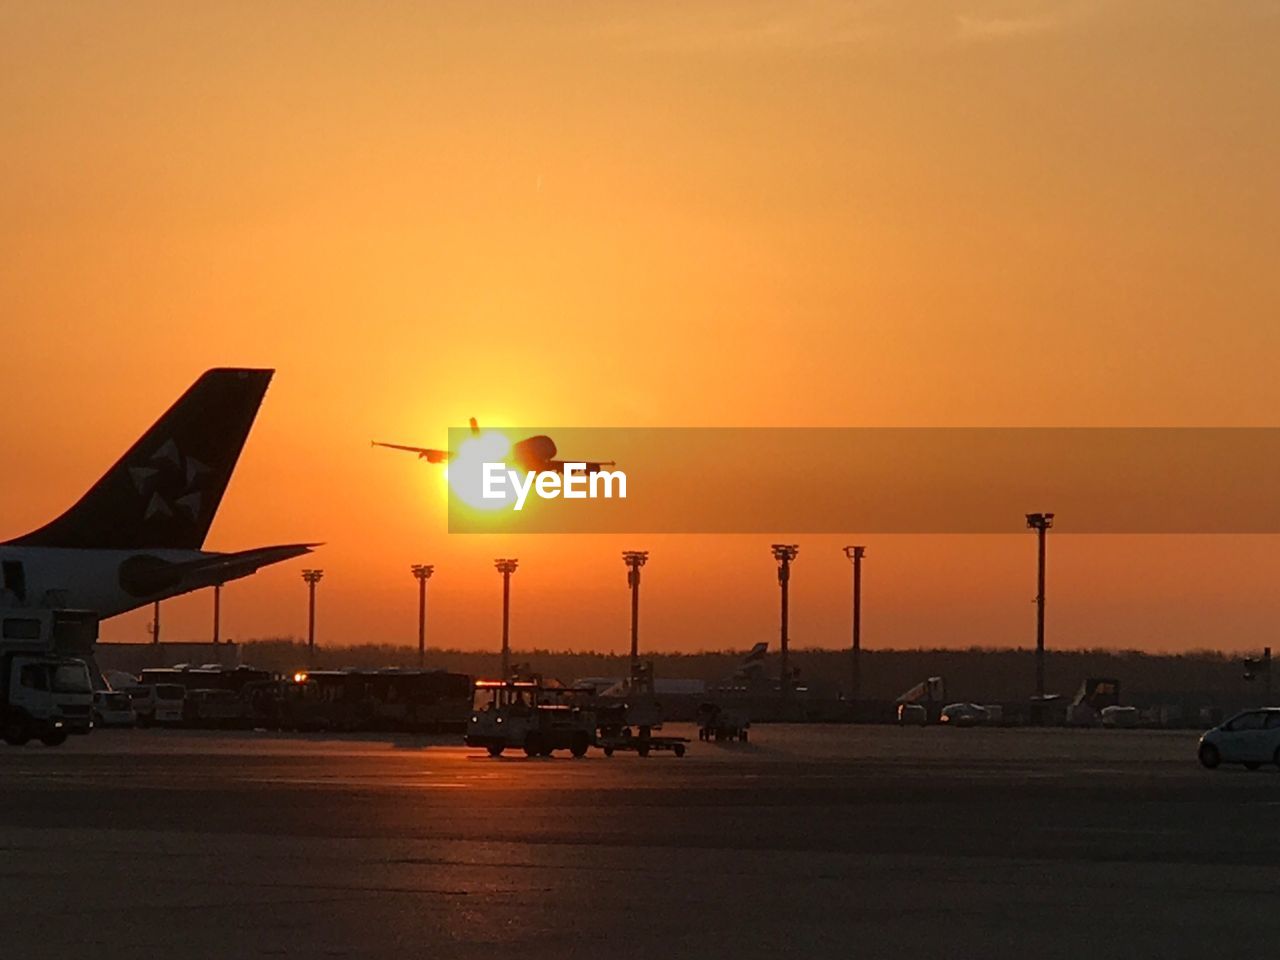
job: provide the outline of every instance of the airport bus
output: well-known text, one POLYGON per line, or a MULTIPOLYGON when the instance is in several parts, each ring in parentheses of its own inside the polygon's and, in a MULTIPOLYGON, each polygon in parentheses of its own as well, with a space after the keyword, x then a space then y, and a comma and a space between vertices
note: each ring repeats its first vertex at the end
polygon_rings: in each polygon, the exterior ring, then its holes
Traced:
POLYGON ((471 676, 439 670, 429 671, 392 669, 361 674, 366 678, 366 688, 372 701, 373 721, 377 729, 422 732, 460 731, 464 729, 471 710, 472 682, 471 676))
POLYGON ((381 670, 332 670, 299 672, 284 688, 281 704, 281 723, 293 729, 353 731, 357 730, 430 732, 463 729, 470 713, 472 680, 469 676, 441 671, 423 671, 390 668, 381 670))

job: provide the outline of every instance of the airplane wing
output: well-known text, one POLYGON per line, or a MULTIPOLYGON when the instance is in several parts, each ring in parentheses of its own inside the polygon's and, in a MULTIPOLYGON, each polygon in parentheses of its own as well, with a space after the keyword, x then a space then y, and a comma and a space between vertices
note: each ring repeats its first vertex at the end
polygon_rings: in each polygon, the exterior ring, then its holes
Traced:
POLYGON ((262 567, 310 553, 319 543, 303 543, 270 546, 229 553, 206 553, 194 560, 173 562, 146 555, 135 555, 122 562, 119 571, 119 583, 133 597, 145 597, 159 594, 172 595, 249 576, 262 567))
POLYGON ((371 441, 372 445, 382 447, 416 453, 420 459, 425 459, 430 463, 438 463, 445 462, 451 459, 453 455, 450 451, 389 443, 376 441, 371 441))

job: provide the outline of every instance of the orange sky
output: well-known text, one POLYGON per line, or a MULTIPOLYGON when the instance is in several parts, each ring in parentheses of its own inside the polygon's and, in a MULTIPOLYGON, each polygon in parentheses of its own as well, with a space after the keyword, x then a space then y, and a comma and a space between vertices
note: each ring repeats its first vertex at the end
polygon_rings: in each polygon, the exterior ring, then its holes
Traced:
MULTIPOLYGON (((1 418, 3 531, 16 535, 62 509, 206 366, 274 365, 279 371, 208 543, 213 549, 322 538, 321 639, 412 639, 415 624, 410 562, 433 562, 431 638, 463 647, 497 643, 498 555, 517 555, 515 644, 624 649, 627 609, 621 548, 649 547, 644 613, 647 642, 668 648, 739 645, 773 637, 776 594, 766 537, 448 537, 439 478, 410 458, 367 448, 371 437, 432 444, 473 414, 484 422, 583 425, 1276 425, 1280 198, 1280 19, 1270 3, 752 3, 539 3, 0 4, 0 312, 8 415, 1 418)), ((1274 538, 1055 538, 1051 553, 1050 644, 1167 647, 1262 645, 1279 613, 1274 538)), ((1028 537, 868 538, 866 635, 869 646, 1031 642, 1034 542, 1028 537)), ((794 581, 796 643, 840 645, 848 632, 846 537, 805 538, 794 581)), ((302 632, 306 599, 295 563, 227 588, 223 620, 234 637, 302 632)), ((167 604, 168 636, 195 637, 207 627, 207 596, 167 604)), ((142 638, 145 613, 109 622, 107 638, 142 638)))

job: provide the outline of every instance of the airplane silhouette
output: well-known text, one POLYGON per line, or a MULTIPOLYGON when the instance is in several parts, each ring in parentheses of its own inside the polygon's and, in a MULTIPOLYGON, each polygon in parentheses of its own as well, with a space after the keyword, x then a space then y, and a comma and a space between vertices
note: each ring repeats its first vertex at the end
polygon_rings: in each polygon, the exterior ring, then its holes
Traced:
MULTIPOLYGON (((617 461, 587 461, 556 459, 557 447, 550 437, 543 435, 529 437, 513 444, 507 461, 525 472, 549 472, 563 473, 565 463, 583 463, 587 473, 595 473, 606 467, 614 467, 617 461)), ((455 451, 420 447, 377 441, 371 441, 372 445, 414 453, 433 464, 449 462, 457 455, 455 451)), ((470 418, 469 423, 472 434, 477 436, 481 433, 476 418, 470 418)))

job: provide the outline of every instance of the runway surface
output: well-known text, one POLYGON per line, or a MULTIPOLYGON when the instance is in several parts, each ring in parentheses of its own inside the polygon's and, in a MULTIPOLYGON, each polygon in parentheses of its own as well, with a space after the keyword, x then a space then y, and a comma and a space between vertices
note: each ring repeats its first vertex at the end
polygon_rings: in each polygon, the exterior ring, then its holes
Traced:
POLYGON ((491 758, 441 739, 337 739, 244 732, 100 731, 56 749, 33 746, 0 750, 0 887, 6 900, 2 953, 18 957, 490 957, 745 958, 770 957, 1140 957, 1270 956, 1280 949, 1280 772, 1202 771, 1194 761, 1196 735, 1186 732, 985 730, 757 726, 751 744, 692 744, 686 757, 491 758))

